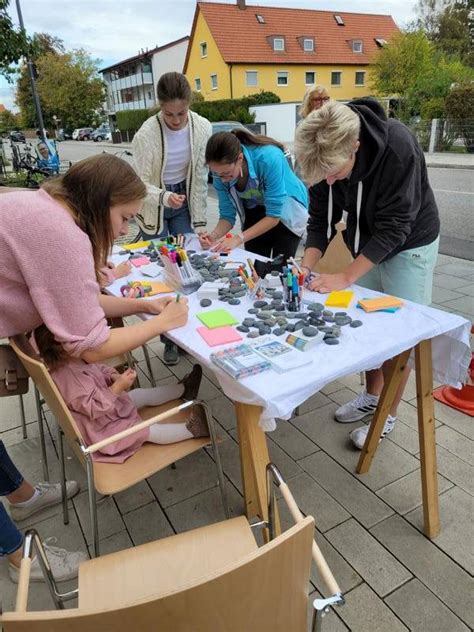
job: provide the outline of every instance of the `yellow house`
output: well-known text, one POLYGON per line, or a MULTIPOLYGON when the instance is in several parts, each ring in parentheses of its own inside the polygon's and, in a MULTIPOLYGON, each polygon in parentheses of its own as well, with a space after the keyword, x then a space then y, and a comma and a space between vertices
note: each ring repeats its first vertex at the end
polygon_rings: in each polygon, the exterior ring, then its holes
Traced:
POLYGON ((300 101, 308 87, 317 83, 325 85, 333 99, 347 100, 370 94, 370 62, 378 48, 382 47, 399 29, 390 15, 349 13, 287 8, 278 8, 246 5, 245 0, 237 0, 235 4, 197 2, 191 35, 184 67, 184 72, 194 90, 201 93, 206 100, 238 98, 265 90, 275 92, 283 102, 300 101))

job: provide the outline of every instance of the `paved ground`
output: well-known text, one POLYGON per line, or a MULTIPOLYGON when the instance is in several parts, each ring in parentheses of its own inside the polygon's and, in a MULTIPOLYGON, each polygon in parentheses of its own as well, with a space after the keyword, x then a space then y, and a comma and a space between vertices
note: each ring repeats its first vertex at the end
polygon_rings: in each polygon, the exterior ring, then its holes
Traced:
MULTIPOLYGON (((326 620, 325 632, 388 632, 408 629, 419 632, 467 630, 474 626, 472 520, 473 495, 472 458, 472 418, 436 403, 438 462, 442 532, 433 543, 422 535, 421 497, 414 380, 410 380, 399 414, 396 430, 381 444, 369 475, 354 475, 358 454, 349 444, 348 433, 356 424, 344 426, 333 421, 335 407, 350 400, 360 387, 358 374, 330 384, 307 401, 290 422, 280 422, 276 431, 268 435, 271 456, 288 482, 303 513, 315 515, 318 540, 346 596, 347 604, 326 620)), ((222 519, 211 455, 203 451, 117 496, 99 502, 101 545, 104 554, 222 519)), ((221 393, 211 372, 206 372, 200 396, 209 402, 223 439, 221 450, 233 515, 241 512, 243 507, 235 417, 231 401, 221 393)), ((31 391, 25 399, 29 438, 22 441, 17 398, 1 399, 0 434, 17 466, 30 481, 39 481, 41 473, 34 399, 31 391)), ((58 507, 49 509, 20 527, 35 526, 43 537, 56 536, 61 546, 86 550, 90 540, 85 475, 73 456, 68 455, 68 476, 80 480, 83 492, 71 502, 71 522, 64 527, 58 507)), ((437 307, 474 319, 474 263, 440 255, 436 269, 434 301, 437 307)), ((183 376, 191 367, 188 357, 170 369, 161 362, 162 344, 155 340, 150 344, 154 375, 160 383, 183 376)), ((10 583, 5 562, 0 563, 0 590, 3 609, 12 609, 16 588, 10 583)), ((45 586, 33 584, 29 607, 43 609, 51 607, 45 586)), ((52 481, 58 481, 56 449, 53 439, 47 435, 52 481)), ((311 591, 321 588, 317 577, 313 574, 311 591)), ((282 508, 283 523, 288 525, 288 515, 282 508)), ((141 371, 141 385, 147 385, 146 375, 141 371)), ((50 431, 55 425, 49 416, 50 431)))

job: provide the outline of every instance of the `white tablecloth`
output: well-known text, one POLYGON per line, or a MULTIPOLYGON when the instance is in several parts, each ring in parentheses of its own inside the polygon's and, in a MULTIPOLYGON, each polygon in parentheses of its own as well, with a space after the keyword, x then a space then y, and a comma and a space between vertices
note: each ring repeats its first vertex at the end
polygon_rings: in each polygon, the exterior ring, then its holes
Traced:
MULTIPOLYGON (((459 316, 406 301, 404 307, 395 313, 367 313, 355 307, 359 298, 377 296, 381 294, 354 285, 351 289, 356 293, 347 311, 350 316, 363 322, 363 326, 358 328, 343 326, 339 345, 331 346, 322 343, 305 353, 311 354, 313 360, 312 364, 281 374, 271 370, 237 381, 216 367, 209 359, 210 354, 221 347, 209 347, 196 332, 196 328, 202 324, 194 314, 203 311, 196 294, 188 296, 190 311, 188 323, 184 327, 170 331, 167 336, 192 355, 200 362, 213 370, 225 394, 235 401, 262 406, 263 412, 260 421, 261 429, 275 430, 275 418, 287 419, 291 417, 293 410, 331 381, 350 374, 379 367, 386 360, 426 339, 432 339, 433 363, 433 378, 440 382, 460 388, 465 381, 471 356, 469 340, 471 323, 459 316)), ((253 302, 248 298, 243 298, 240 305, 232 306, 217 300, 207 310, 223 307, 240 320, 247 316, 253 302)), ((118 280, 107 288, 111 294, 120 296, 120 287, 129 280, 152 280, 141 275, 138 267, 128 278, 118 280)), ((249 253, 236 248, 229 256, 229 260, 245 261, 249 253)), ((311 297, 316 302, 325 303, 326 295, 305 291, 305 297, 311 297)), ((113 259, 116 264, 127 257, 117 254, 115 249, 113 259)), ((199 251, 199 243, 195 240, 186 247, 199 251)))

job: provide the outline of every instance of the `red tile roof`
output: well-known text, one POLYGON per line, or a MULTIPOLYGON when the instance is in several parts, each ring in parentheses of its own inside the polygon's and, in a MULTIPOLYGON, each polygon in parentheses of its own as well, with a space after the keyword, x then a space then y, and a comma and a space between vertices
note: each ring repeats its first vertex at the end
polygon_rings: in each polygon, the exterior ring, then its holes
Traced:
MULTIPOLYGON (((368 64, 378 47, 373 38, 388 39, 399 30, 391 15, 367 14, 287 8, 276 8, 261 6, 247 5, 245 10, 241 10, 234 4, 198 2, 195 15, 191 39, 192 40, 199 10, 208 24, 220 52, 225 62, 234 63, 325 64, 368 64), (273 35, 285 37, 285 51, 281 52, 274 51, 266 38, 273 35), (304 52, 300 42, 302 37, 315 38, 315 52, 304 52), (363 53, 353 53, 351 40, 356 39, 363 40, 363 53), (344 20, 344 26, 338 26, 334 17, 339 14, 344 20), (256 14, 263 16, 265 23, 261 25, 256 18, 256 14)), ((188 57, 185 63, 186 72, 188 57)))

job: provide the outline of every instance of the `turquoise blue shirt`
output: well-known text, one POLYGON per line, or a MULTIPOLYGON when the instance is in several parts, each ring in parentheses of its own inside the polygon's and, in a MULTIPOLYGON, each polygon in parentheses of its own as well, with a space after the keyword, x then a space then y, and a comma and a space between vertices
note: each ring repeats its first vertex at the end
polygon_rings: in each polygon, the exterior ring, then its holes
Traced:
POLYGON ((281 219, 283 206, 287 197, 292 197, 306 208, 308 207, 308 195, 306 187, 303 183, 293 172, 283 152, 277 147, 273 145, 242 145, 243 153, 248 165, 249 181, 244 191, 239 193, 235 187, 223 182, 218 176, 214 176, 213 182, 218 198, 220 219, 225 219, 234 226, 237 213, 243 222, 246 211, 251 212, 252 206, 261 205, 265 206, 267 216, 281 219))

